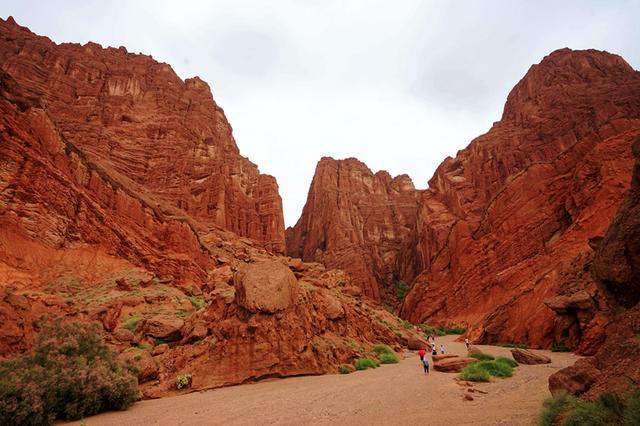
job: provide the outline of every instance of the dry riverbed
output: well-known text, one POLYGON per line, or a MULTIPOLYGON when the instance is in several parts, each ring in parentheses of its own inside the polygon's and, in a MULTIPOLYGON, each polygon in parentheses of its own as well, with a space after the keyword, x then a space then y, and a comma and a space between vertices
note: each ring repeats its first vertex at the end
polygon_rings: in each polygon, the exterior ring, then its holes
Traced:
MULTIPOLYGON (((513 377, 473 386, 472 400, 464 400, 466 389, 454 380, 457 374, 433 372, 425 377, 417 354, 408 352, 399 364, 343 375, 308 376, 273 380, 154 400, 138 402, 127 411, 103 413, 83 420, 87 426, 172 425, 325 425, 333 424, 364 425, 527 425, 535 424, 542 402, 548 395, 547 380, 550 375, 560 369, 573 364, 578 357, 569 353, 555 353, 540 351, 551 357, 552 364, 531 366, 522 365, 515 369, 513 377)), ((449 353, 466 355, 465 344, 454 342, 455 336, 439 337, 437 344, 444 343, 449 353)), ((489 346, 478 346, 482 351, 493 355, 511 356, 508 348, 489 346)))

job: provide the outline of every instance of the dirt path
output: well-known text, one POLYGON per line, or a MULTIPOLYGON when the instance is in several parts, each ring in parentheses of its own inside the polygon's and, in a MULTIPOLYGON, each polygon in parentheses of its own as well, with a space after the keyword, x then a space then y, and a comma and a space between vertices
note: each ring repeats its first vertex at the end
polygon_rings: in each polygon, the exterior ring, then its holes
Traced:
MULTIPOLYGON (((454 381, 455 374, 433 372, 428 376, 423 375, 417 354, 408 352, 401 363, 345 375, 308 376, 266 381, 179 396, 139 402, 125 412, 110 412, 85 419, 86 426, 112 425, 299 425, 303 424, 324 425, 334 424, 363 425, 534 425, 542 402, 548 396, 547 379, 550 374, 573 363, 578 357, 568 353, 552 353, 544 351, 554 361, 549 365, 530 366, 522 365, 516 369, 513 377, 475 386, 488 394, 473 393, 474 401, 463 400, 463 388, 454 381)), ((455 335, 438 339, 438 344, 444 343, 449 353, 466 354, 464 344, 453 342, 455 335)), ((510 349, 490 346, 478 346, 485 352, 495 355, 510 356, 510 349)))

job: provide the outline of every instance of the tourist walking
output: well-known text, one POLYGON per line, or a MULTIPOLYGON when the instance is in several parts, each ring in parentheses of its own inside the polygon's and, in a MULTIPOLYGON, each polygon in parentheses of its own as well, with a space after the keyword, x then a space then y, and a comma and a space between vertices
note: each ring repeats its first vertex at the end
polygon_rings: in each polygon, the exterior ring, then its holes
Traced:
POLYGON ((418 353, 419 356, 421 361, 425 358, 427 351, 426 353, 426 349, 422 348, 421 348, 418 353))
POLYGON ((445 349, 443 344, 441 344, 440 347, 440 352, 441 354, 445 354, 445 349))
POLYGON ((468 337, 467 338, 466 336, 465 341, 466 348, 468 351, 470 344, 468 337))
POLYGON ((429 368, 428 357, 425 356, 422 360, 423 370, 424 368, 424 374, 429 374, 429 368))

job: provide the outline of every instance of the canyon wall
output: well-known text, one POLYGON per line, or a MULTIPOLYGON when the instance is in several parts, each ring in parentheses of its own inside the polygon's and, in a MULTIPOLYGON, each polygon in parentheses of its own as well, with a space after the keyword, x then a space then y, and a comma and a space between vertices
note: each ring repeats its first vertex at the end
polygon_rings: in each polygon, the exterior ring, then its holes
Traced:
POLYGON ((374 173, 363 163, 355 159, 336 160, 325 156, 318 164, 301 217, 295 226, 286 230, 288 254, 306 261, 318 261, 328 266, 342 269, 350 273, 355 283, 368 296, 378 301, 393 301, 394 286, 399 280, 411 281, 421 269, 413 250, 417 242, 416 225, 419 193, 408 176, 403 175, 393 178, 385 171, 374 173))

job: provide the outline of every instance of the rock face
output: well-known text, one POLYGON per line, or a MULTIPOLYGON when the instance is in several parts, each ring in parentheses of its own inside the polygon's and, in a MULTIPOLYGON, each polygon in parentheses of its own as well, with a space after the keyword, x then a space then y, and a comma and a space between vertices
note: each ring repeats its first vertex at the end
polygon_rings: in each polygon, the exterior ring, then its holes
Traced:
POLYGON ((604 392, 616 392, 621 394, 633 389, 633 384, 640 383, 640 305, 638 298, 640 291, 640 281, 638 249, 640 245, 640 138, 636 138, 631 149, 636 160, 630 188, 622 204, 598 248, 591 270, 593 277, 606 295, 612 309, 612 322, 606 329, 606 339, 594 357, 580 360, 573 366, 564 369, 549 377, 549 387, 551 391, 565 390, 577 395, 584 394, 590 399, 604 392))
POLYGON ((352 158, 339 161, 325 156, 318 163, 302 215, 294 227, 286 230, 288 254, 293 257, 299 257, 306 261, 321 262, 330 267, 340 268, 349 272, 365 295, 379 301, 393 293, 395 283, 400 280, 411 281, 420 270, 420 264, 413 251, 417 241, 416 227, 418 194, 410 178, 406 174, 392 178, 385 170, 374 174, 364 163, 352 158))
MULTIPOLYGON (((417 229, 419 238, 417 251, 424 269, 414 281, 400 313, 413 322, 466 324, 474 341, 489 343, 527 342, 531 347, 549 347, 554 343, 563 343, 584 353, 593 353, 604 339, 606 300, 587 272, 593 258, 593 249, 611 221, 627 187, 632 164, 629 148, 632 140, 640 134, 640 75, 618 56, 594 50, 578 51, 563 49, 554 52, 532 67, 509 94, 501 121, 495 123, 489 132, 477 138, 454 158, 448 158, 440 165, 420 199, 417 229)), ((610 270, 610 280, 624 284, 636 266, 623 266, 612 259, 609 263, 621 269, 610 270)))
POLYGON ((298 283, 291 270, 280 262, 274 260, 252 264, 244 270, 238 272, 234 277, 234 283, 236 290, 236 297, 238 304, 253 313, 259 312, 272 313, 286 309, 295 303, 298 291, 298 283))
POLYGON ((169 67, 146 56, 128 54, 125 49, 103 49, 97 45, 56 44, 21 27, 11 18, 0 22, 0 323, 0 358, 15 356, 33 346, 40 323, 53 318, 102 323, 106 341, 137 366, 144 397, 156 397, 174 393, 177 374, 192 373, 191 390, 241 383, 266 377, 336 372, 338 367, 366 354, 378 342, 400 349, 404 343, 420 338, 414 330, 405 330, 400 319, 357 295, 359 289, 345 272, 277 255, 285 251, 281 204, 274 178, 260 174, 255 166, 239 155, 228 124, 205 83, 196 78, 182 82, 169 67))
POLYGON ((36 36, 11 20, 0 22, 0 64, 4 90, 10 86, 18 88, 13 94, 15 123, 9 123, 6 116, 0 157, 3 161, 2 186, 11 190, 3 192, 1 220, 17 232, 59 248, 76 242, 101 243, 103 239, 113 239, 108 244, 121 252, 137 264, 157 255, 138 241, 139 228, 159 228, 148 233, 163 241, 144 241, 148 245, 192 255, 192 250, 173 246, 192 245, 198 250, 197 241, 189 227, 220 227, 255 240, 272 252, 283 253, 285 249, 283 217, 277 185, 273 177, 260 174, 256 166, 240 155, 222 109, 214 102, 208 85, 197 77, 181 81, 168 64, 158 63, 148 56, 127 53, 126 49, 103 48, 95 43, 54 45, 48 38, 36 36), (115 230, 104 235, 98 230, 91 232, 86 225, 94 217, 115 230), (31 205, 40 207, 25 213, 24 208, 31 205), (27 138, 35 139, 34 144, 25 144, 27 138), (130 223, 135 231, 124 229, 130 223))

